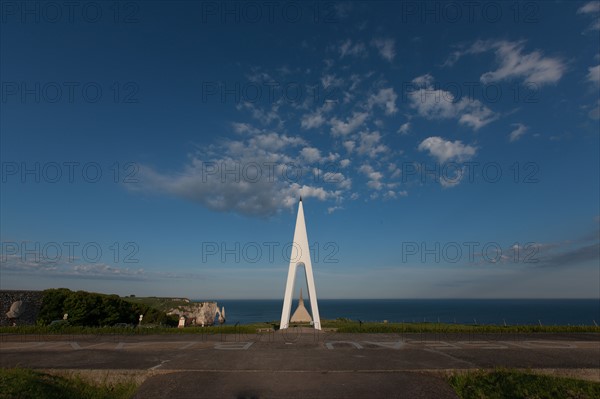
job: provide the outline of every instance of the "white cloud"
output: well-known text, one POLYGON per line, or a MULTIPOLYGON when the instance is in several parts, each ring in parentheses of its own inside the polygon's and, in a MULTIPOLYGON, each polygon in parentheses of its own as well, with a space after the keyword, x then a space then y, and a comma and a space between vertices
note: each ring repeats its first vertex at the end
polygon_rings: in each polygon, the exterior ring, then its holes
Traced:
POLYGON ((555 57, 550 57, 544 56, 542 52, 537 50, 527 53, 524 50, 525 41, 519 41, 515 42, 500 40, 494 41, 480 41, 475 42, 468 49, 456 51, 446 60, 445 65, 451 66, 463 56, 467 54, 477 54, 490 51, 494 51, 498 65, 496 70, 490 71, 481 75, 480 80, 484 83, 488 83, 513 79, 523 79, 524 81, 540 85, 551 83, 555 83, 560 80, 566 70, 566 65, 562 59, 555 57))
POLYGON ((328 191, 321 187, 317 187, 305 185, 301 186, 295 182, 290 188, 292 192, 295 192, 299 194, 294 197, 293 203, 294 205, 298 199, 294 199, 300 196, 304 198, 314 197, 322 201, 326 200, 334 195, 333 193, 328 191))
POLYGON ((406 197, 408 196, 408 192, 404 190, 402 191, 397 191, 389 190, 383 195, 384 199, 396 199, 400 197, 406 197))
POLYGON ((600 30, 600 3, 597 1, 591 1, 585 4, 577 10, 577 14, 584 14, 593 18, 592 23, 587 27, 586 31, 593 31, 600 30))
POLYGON ((460 123, 468 126, 475 130, 477 130, 493 121, 497 119, 498 115, 496 114, 477 100, 470 100, 464 97, 458 104, 458 110, 463 112, 458 121, 460 123))
POLYGON ((353 11, 354 7, 353 3, 348 1, 349 2, 338 2, 334 3, 333 8, 335 11, 336 16, 340 19, 344 19, 348 17, 351 11, 353 11))
POLYGON ((376 105, 384 109, 386 115, 392 115, 397 112, 396 101, 398 97, 393 88, 386 88, 384 89, 380 89, 376 94, 372 94, 369 98, 367 102, 369 109, 376 105))
POLYGON ((146 271, 142 268, 137 268, 133 269, 120 267, 100 262, 96 263, 81 263, 81 259, 71 258, 66 256, 51 260, 46 259, 42 256, 28 258, 24 259, 21 255, 4 254, 0 267, 0 273, 5 274, 32 275, 81 279, 104 280, 116 280, 114 279, 129 281, 137 280, 141 281, 159 277, 179 277, 174 273, 166 274, 146 271))
POLYGON ((343 145, 344 147, 348 153, 352 153, 354 149, 356 144, 355 141, 349 140, 345 141, 344 140, 343 145))
POLYGON ((331 128, 331 132, 334 136, 339 135, 345 136, 353 132, 359 128, 365 121, 369 115, 367 112, 354 112, 352 116, 345 121, 340 120, 334 117, 330 120, 331 128))
POLYGON ((351 83, 349 87, 346 86, 347 89, 343 91, 343 104, 347 104, 353 101, 358 91, 358 88, 362 80, 358 74, 351 74, 349 78, 349 79, 351 83))
POLYGON ((349 178, 344 176, 340 173, 334 173, 336 174, 331 174, 331 177, 332 181, 337 181, 338 188, 346 190, 350 189, 352 186, 352 179, 349 178), (342 180, 337 180, 340 179, 342 180))
POLYGON ((379 38, 377 39, 373 39, 371 43, 374 47, 376 47, 381 57, 388 61, 392 62, 396 54, 395 49, 395 43, 394 39, 389 39, 391 38, 385 39, 379 38))
POLYGON ((384 198, 387 199, 393 199, 397 198, 397 195, 395 191, 391 190, 389 190, 384 194, 384 198))
POLYGON ((303 115, 301 119, 301 127, 304 129, 318 128, 323 125, 326 121, 326 119, 320 111, 315 111, 315 112, 308 114, 303 115))
POLYGON ((343 79, 337 77, 336 75, 332 74, 326 74, 321 77, 321 81, 322 87, 326 89, 330 87, 338 87, 343 85, 343 79))
POLYGON ((588 80, 596 85, 600 85, 600 64, 598 65, 593 67, 589 67, 588 70, 587 78, 588 80))
POLYGON ((345 168, 349 166, 351 162, 349 159, 344 159, 340 161, 340 166, 341 168, 345 168))
POLYGON ((331 111, 334 107, 334 102, 325 102, 322 106, 315 110, 314 112, 305 114, 301 117, 301 127, 304 129, 318 128, 322 126, 327 120, 325 114, 331 111))
POLYGON ((398 130, 397 132, 401 134, 406 134, 410 131, 411 127, 411 126, 410 122, 405 122, 407 123, 402 124, 398 130))
POLYGON ((588 112, 588 116, 592 119, 596 120, 600 119, 600 99, 598 99, 596 103, 597 104, 592 105, 592 107, 590 111, 588 112))
POLYGON ((332 162, 337 160, 341 156, 337 153, 331 153, 331 152, 326 156, 325 156, 320 160, 323 162, 332 162))
POLYGON ((340 206, 332 206, 327 208, 327 212, 328 214, 332 214, 334 212, 338 210, 342 210, 343 208, 340 206))
POLYGON ((439 181, 440 185, 444 188, 451 188, 457 186, 462 180, 467 172, 466 167, 464 167, 457 170, 447 171, 439 176, 439 181))
POLYGON ((364 43, 360 42, 353 43, 351 39, 348 39, 342 43, 339 48, 340 58, 344 58, 346 56, 352 56, 361 57, 366 56, 367 51, 364 43))
POLYGON ((260 133, 260 129, 257 129, 247 123, 240 123, 234 122, 231 124, 235 133, 241 134, 248 133, 252 134, 256 134, 260 133))
POLYGON ((389 151, 389 148, 383 144, 381 144, 381 136, 379 132, 376 131, 372 132, 361 132, 359 135, 359 145, 357 148, 357 152, 361 155, 366 155, 372 158, 374 158, 389 151))
MULTIPOLYGON (((272 132, 254 136, 247 141, 250 148, 254 148, 266 151, 279 151, 285 148, 285 147, 302 145, 306 143, 305 140, 299 137, 288 136, 283 134, 279 134, 272 132)), ((243 142, 237 141, 229 142, 231 149, 235 149, 235 144, 240 144, 243 142)))
POLYGON ((359 169, 360 172, 365 175, 368 179, 367 185, 368 187, 376 190, 380 190, 383 188, 383 184, 380 180, 384 177, 382 173, 375 170, 371 165, 367 164, 363 164, 359 169))
POLYGON ((261 108, 255 104, 251 102, 246 101, 239 104, 236 107, 238 110, 245 109, 249 110, 252 117, 260 122, 264 125, 268 125, 272 123, 277 121, 281 124, 281 120, 278 114, 280 104, 277 102, 272 102, 270 109, 266 110, 261 108))
POLYGON ((396 164, 392 163, 388 164, 388 171, 392 174, 389 176, 393 179, 400 177, 401 173, 401 169, 398 168, 396 164))
POLYGON ((593 23, 586 29, 589 31, 593 31, 600 30, 600 2, 596 1, 590 1, 578 9, 577 14, 585 14, 590 15, 593 19, 593 23))
POLYGON ((516 127, 511 132, 509 135, 509 140, 510 142, 514 142, 520 139, 523 134, 527 131, 528 127, 520 123, 515 123, 515 124, 510 125, 516 127))
POLYGON ((462 142, 458 140, 453 142, 436 136, 434 137, 430 137, 424 140, 419 144, 418 149, 420 151, 428 151, 430 155, 436 158, 439 162, 444 163, 448 161, 452 161, 463 162, 473 157, 476 153, 476 148, 472 146, 462 144, 462 142))
POLYGON ((329 184, 337 184, 338 188, 346 190, 352 188, 352 179, 339 172, 324 170, 317 168, 313 168, 313 172, 316 181, 322 181, 329 184))
MULTIPOLYGON (((321 201, 340 198, 345 188, 350 186, 350 182, 346 182, 333 191, 316 185, 303 184, 303 177, 295 173, 306 168, 308 163, 322 159, 319 150, 308 145, 303 138, 274 133, 265 133, 240 140, 232 140, 210 146, 206 152, 201 151, 191 156, 189 162, 180 173, 161 173, 146 165, 140 166, 139 177, 141 183, 126 186, 131 190, 168 194, 198 203, 212 210, 224 212, 232 212, 252 216, 267 217, 277 213, 280 209, 294 207, 299 196, 316 198, 321 201), (288 154, 298 154, 297 158, 288 154)), ((335 157, 335 154, 324 158, 335 157)))
POLYGON ((463 124, 477 130, 497 119, 498 115, 484 105, 478 100, 465 97, 457 101, 451 92, 439 89, 435 89, 432 85, 433 79, 430 75, 425 75, 417 78, 419 86, 427 85, 407 94, 412 108, 416 109, 419 115, 428 119, 449 119, 456 118, 460 124, 463 124))
POLYGON ((305 147, 300 152, 302 157, 309 163, 313 163, 317 162, 321 160, 321 154, 319 149, 312 147, 305 147))
POLYGON ((422 87, 428 87, 432 85, 434 80, 433 76, 429 74, 424 74, 413 79, 412 82, 415 86, 422 87))
POLYGON ((581 14, 596 13, 600 13, 600 2, 596 1, 590 1, 578 9, 577 13, 581 14))

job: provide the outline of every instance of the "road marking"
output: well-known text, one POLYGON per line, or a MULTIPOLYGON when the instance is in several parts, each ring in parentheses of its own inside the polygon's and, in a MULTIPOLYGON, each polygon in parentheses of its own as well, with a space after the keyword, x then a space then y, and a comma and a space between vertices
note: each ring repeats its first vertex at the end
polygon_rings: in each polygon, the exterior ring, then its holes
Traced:
POLYGON ((72 342, 70 343, 71 347, 75 350, 77 350, 81 349, 80 345, 76 342, 72 342))
POLYGON ((116 350, 120 350, 124 348, 125 344, 124 342, 119 342, 115 348, 116 350))
POLYGON ((364 341, 365 344, 370 344, 380 346, 386 348, 398 350, 405 344, 401 341, 393 342, 380 342, 364 341))
POLYGON ((478 349, 507 349, 509 348, 505 345, 488 341, 460 341, 456 344, 462 347, 460 349, 471 349, 469 348, 478 349))
POLYGON ((169 360, 165 360, 161 361, 161 363, 148 369, 149 370, 155 370, 159 368, 165 363, 171 361, 169 360))
POLYGON ((187 349, 191 347, 197 343, 195 342, 191 342, 187 344, 180 348, 178 349, 182 350, 187 349))
POLYGON ((530 349, 570 349, 578 347, 573 343, 553 341, 526 341, 521 343, 530 349))
POLYGON ((423 343, 426 348, 439 349, 462 349, 458 346, 445 341, 424 341, 423 343))
POLYGON ((349 344, 353 346, 357 349, 363 349, 363 346, 358 343, 351 341, 330 341, 332 342, 328 342, 325 344, 328 349, 333 350, 334 348, 333 344, 349 344))
POLYGON ((445 352, 436 350, 431 348, 426 348, 428 349, 424 349, 424 351, 431 353, 440 355, 446 357, 455 361, 467 364, 472 368, 476 368, 475 364, 470 362, 453 356, 445 352))
POLYGON ((252 346, 253 342, 225 342, 221 343, 217 343, 214 345, 214 349, 223 350, 246 350, 252 346))

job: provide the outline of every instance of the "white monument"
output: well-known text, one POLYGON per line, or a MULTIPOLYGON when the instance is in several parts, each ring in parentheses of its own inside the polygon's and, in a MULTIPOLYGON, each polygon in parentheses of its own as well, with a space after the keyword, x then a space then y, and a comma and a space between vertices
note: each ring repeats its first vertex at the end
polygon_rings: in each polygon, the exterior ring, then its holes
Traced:
POLYGON ((296 311, 292 315, 290 321, 292 323, 308 323, 312 322, 312 318, 305 307, 302 295, 302 290, 301 288, 298 304, 296 311))
POLYGON ((321 330, 320 318, 318 309, 317 298, 310 256, 310 250, 307 235, 303 209, 302 198, 300 198, 293 241, 292 252, 290 262, 280 325, 280 329, 286 329, 289 325, 293 291, 295 281, 297 266, 304 266, 308 288, 308 292, 311 308, 313 324, 315 329, 321 330), (296 254, 293 253, 295 248, 296 254))

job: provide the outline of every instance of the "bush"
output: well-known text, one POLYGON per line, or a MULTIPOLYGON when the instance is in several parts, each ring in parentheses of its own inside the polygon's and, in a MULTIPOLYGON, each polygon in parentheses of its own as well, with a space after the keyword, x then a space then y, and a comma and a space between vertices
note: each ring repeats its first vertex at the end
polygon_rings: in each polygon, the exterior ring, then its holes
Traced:
POLYGON ((143 322, 171 326, 177 326, 178 320, 176 316, 168 316, 163 312, 142 304, 133 304, 125 301, 116 295, 109 295, 80 291, 74 292, 64 288, 45 290, 43 294, 42 305, 38 318, 38 324, 43 326, 50 325, 53 321, 62 320, 64 313, 68 314, 69 325, 94 327, 99 326, 112 326, 119 323, 132 324, 138 324, 139 315, 144 315, 143 322))

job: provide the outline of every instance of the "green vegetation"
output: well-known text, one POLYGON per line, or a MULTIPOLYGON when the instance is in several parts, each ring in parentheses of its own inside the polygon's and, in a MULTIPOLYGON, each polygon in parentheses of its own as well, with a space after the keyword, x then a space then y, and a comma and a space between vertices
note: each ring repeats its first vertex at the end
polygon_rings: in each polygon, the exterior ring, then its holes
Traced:
POLYGON ((256 333, 258 329, 271 328, 271 324, 258 323, 256 324, 235 326, 231 325, 199 327, 187 327, 183 329, 154 325, 148 325, 142 324, 141 327, 99 327, 77 326, 67 324, 58 326, 54 325, 44 326, 20 326, 14 327, 10 326, 0 327, 0 334, 46 334, 50 335, 54 334, 61 335, 67 334, 74 335, 84 335, 88 334, 97 335, 143 335, 166 334, 204 334, 208 335, 217 334, 252 334, 256 333))
POLYGON ((48 289, 43 292, 42 306, 39 313, 37 323, 41 326, 49 326, 62 330, 70 326, 83 326, 87 327, 110 326, 120 323, 134 325, 138 323, 139 315, 144 315, 143 323, 176 326, 178 321, 176 316, 168 316, 161 310, 142 304, 131 303, 122 299, 116 295, 109 295, 80 291, 74 292, 64 288, 59 289, 48 289), (51 326, 52 321, 62 320, 64 313, 68 313, 68 323, 55 323, 51 326))
MULTIPOLYGON (((550 326, 528 325, 510 326, 431 323, 362 323, 345 320, 324 320, 321 325, 325 331, 334 331, 340 333, 394 333, 398 334, 423 333, 435 333, 440 334, 451 333, 474 334, 484 334, 488 333, 499 334, 544 333, 600 333, 600 327, 592 326, 550 326)), ((68 323, 56 323, 51 325, 0 327, 0 334, 123 334, 139 335, 154 334, 234 334, 238 333, 251 334, 268 329, 278 330, 278 323, 257 323, 242 325, 237 325, 226 324, 222 326, 188 327, 181 329, 172 327, 172 322, 166 325, 146 324, 146 317, 144 317, 144 323, 139 327, 133 325, 129 327, 109 326, 100 327, 76 325, 68 323)))
POLYGON ((184 306, 190 305, 190 303, 182 298, 172 298, 150 297, 124 297, 123 300, 129 303, 141 306, 144 306, 158 310, 165 313, 174 308, 178 308, 184 306))
POLYGON ((461 375, 454 375, 448 378, 450 384, 462 399, 495 399, 512 398, 517 399, 522 398, 539 399, 544 398, 585 399, 600 398, 600 383, 567 378, 547 376, 512 370, 504 370, 500 369, 492 372, 473 372, 461 375))
MULTIPOLYGON (((64 288, 44 290, 42 304, 36 326, 0 327, 0 333, 43 334, 142 334, 187 333, 218 334, 253 333, 271 328, 278 329, 278 322, 204 327, 187 327, 183 329, 177 329, 178 319, 176 315, 167 316, 166 312, 174 308, 180 308, 191 304, 182 298, 139 297, 131 296, 123 298, 116 295, 110 295, 80 291, 75 292, 64 288), (144 316, 142 324, 138 326, 140 314, 144 316), (69 315, 66 321, 62 320, 65 313, 69 315)), ((489 325, 438 323, 399 323, 363 322, 342 318, 334 320, 322 320, 322 327, 327 331, 334 331, 341 333, 511 333, 600 333, 600 327, 596 326, 489 325)))
POLYGON ((13 399, 15 398, 24 399, 120 399, 131 398, 134 394, 138 385, 133 382, 128 383, 108 384, 97 385, 89 383, 78 377, 61 377, 26 369, 0 369, 0 399, 13 399))
POLYGON ((322 328, 334 328, 341 333, 533 333, 537 332, 550 333, 562 333, 593 332, 600 333, 600 327, 596 326, 551 326, 529 325, 476 325, 462 324, 440 323, 390 323, 368 322, 362 323, 341 318, 336 320, 322 320, 322 328))

